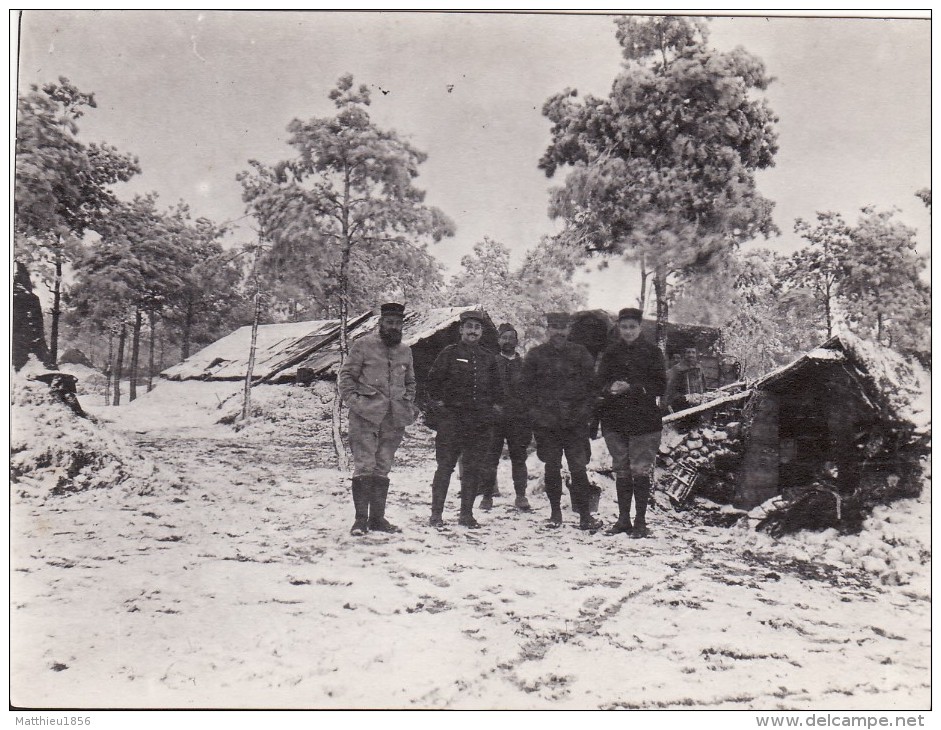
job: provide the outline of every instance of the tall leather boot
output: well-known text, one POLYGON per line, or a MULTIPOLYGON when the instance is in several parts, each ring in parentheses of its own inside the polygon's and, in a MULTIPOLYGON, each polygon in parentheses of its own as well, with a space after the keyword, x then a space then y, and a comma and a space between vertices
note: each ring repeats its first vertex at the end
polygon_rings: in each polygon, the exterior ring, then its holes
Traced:
POLYGON ((549 527, 560 527, 563 521, 561 509, 562 483, 561 475, 558 469, 551 469, 547 465, 545 473, 545 488, 546 494, 549 500, 551 512, 549 522, 549 527))
POLYGON ((647 528, 645 519, 651 486, 649 477, 645 476, 635 476, 633 480, 634 482, 634 488, 635 516, 634 527, 631 533, 632 538, 641 538, 649 536, 650 532, 647 528))
POLYGON ((630 517, 630 510, 633 494, 633 479, 630 474, 626 477, 617 477, 616 482, 616 489, 618 509, 618 518, 615 524, 604 533, 607 535, 614 535, 622 533, 630 533, 632 529, 632 525, 630 517))
POLYGON ((368 518, 370 495, 370 488, 369 481, 373 477, 369 476, 354 476, 352 479, 352 492, 355 514, 354 522, 350 532, 351 535, 358 536, 365 535, 368 529, 368 518))
POLYGON ((368 523, 368 529, 388 533, 398 533, 402 530, 384 518, 390 481, 388 477, 374 476, 371 484, 372 488, 370 496, 370 511, 368 523))
POLYGON ((464 480, 461 485, 460 499, 461 501, 460 513, 458 523, 459 525, 473 529, 481 527, 474 517, 473 509, 480 482, 477 471, 468 469, 465 463, 464 480))
POLYGON ((525 461, 512 462, 511 470, 514 489, 516 495, 515 506, 519 511, 531 511, 532 508, 526 496, 526 491, 528 479, 528 473, 525 461))
POLYGON ((572 501, 579 515, 579 529, 591 531, 595 531, 601 528, 603 523, 591 515, 590 498, 590 494, 591 486, 586 473, 572 473, 572 501))
POLYGON ((451 473, 443 473, 440 471, 436 471, 433 479, 432 488, 432 496, 431 515, 429 523, 432 527, 444 527, 443 515, 443 511, 449 487, 451 473))
POLYGON ((481 509, 487 511, 491 510, 493 506, 493 496, 495 496, 496 480, 496 471, 492 473, 488 473, 482 476, 478 481, 478 486, 474 492, 482 496, 480 504, 481 509))

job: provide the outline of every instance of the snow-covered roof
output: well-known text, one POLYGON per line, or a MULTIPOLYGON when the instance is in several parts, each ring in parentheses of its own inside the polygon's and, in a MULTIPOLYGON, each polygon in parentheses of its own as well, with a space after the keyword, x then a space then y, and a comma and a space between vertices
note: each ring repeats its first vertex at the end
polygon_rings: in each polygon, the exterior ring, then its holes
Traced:
POLYGON ((842 332, 822 346, 830 350, 840 346, 850 359, 875 398, 879 400, 880 404, 898 420, 914 425, 916 433, 928 433, 931 423, 931 405, 930 401, 931 383, 930 374, 916 361, 907 359, 895 351, 859 337, 849 332, 842 332))
MULTIPOLYGON (((253 380, 260 382, 294 378, 299 367, 309 368, 318 376, 333 371, 339 362, 339 319, 260 325, 257 332, 253 380)), ((171 380, 203 379, 232 380, 244 378, 247 372, 251 338, 251 326, 244 326, 204 348, 182 362, 163 371, 162 376, 171 380)), ((475 308, 469 306, 407 311, 403 323, 403 342, 410 346, 433 335, 457 321, 459 313, 475 308)), ((348 337, 352 341, 374 330, 379 323, 379 315, 367 311, 348 321, 348 337)))
MULTIPOLYGON (((411 347, 419 342, 436 334, 456 322, 461 312, 476 309, 472 305, 462 307, 449 307, 406 311, 403 322, 403 343, 411 347)), ((333 340, 318 347, 304 360, 291 367, 284 369, 278 373, 278 377, 294 377, 300 368, 310 370, 314 376, 321 376, 335 370, 339 363, 339 341, 333 340)), ((379 322, 379 315, 375 314, 368 317, 349 338, 354 340, 375 330, 379 322)))
MULTIPOLYGON (((339 320, 314 320, 302 322, 259 325, 257 332, 253 379, 262 380, 270 377, 289 365, 304 357, 325 340, 336 339, 339 331, 339 320)), ((251 341, 251 326, 244 326, 204 348, 182 362, 163 371, 162 376, 172 380, 203 379, 240 379, 246 377, 251 341)), ((369 316, 368 312, 350 321, 349 327, 356 327, 369 316)))
POLYGON ((852 367, 868 397, 891 418, 912 425, 917 433, 926 433, 930 428, 930 375, 916 362, 909 361, 897 352, 875 343, 864 340, 849 332, 841 332, 820 346, 804 353, 791 362, 759 377, 745 391, 713 400, 666 416, 665 422, 680 420, 709 411, 798 374, 804 367, 816 363, 832 363, 845 362, 852 367))

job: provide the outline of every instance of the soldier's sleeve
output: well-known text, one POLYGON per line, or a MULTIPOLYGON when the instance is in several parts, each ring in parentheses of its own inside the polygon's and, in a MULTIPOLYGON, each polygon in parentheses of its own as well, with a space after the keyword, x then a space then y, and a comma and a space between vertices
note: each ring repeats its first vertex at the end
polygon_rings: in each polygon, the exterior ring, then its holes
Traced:
POLYGON ((443 399, 445 380, 446 382, 450 361, 450 345, 439 353, 430 370, 427 379, 428 394, 431 399, 437 401, 443 399))
POLYGON ((412 353, 410 348, 408 348, 408 358, 404 381, 405 387, 406 399, 410 401, 414 401, 416 397, 416 390, 417 390, 412 353))
POLYGON ((606 350, 602 353, 598 368, 596 379, 598 391, 604 393, 614 380, 610 374, 610 367, 609 352, 606 350))
POLYGON ((363 346, 361 341, 356 341, 352 345, 348 354, 338 373, 338 385, 342 400, 349 401, 352 396, 356 391, 356 386, 361 376, 364 362, 363 346))
POLYGON ((495 404, 502 406, 507 401, 508 382, 508 378, 503 378, 496 355, 492 355, 490 358, 491 382, 495 383, 493 400, 495 404))
POLYGON ((534 385, 538 368, 536 350, 531 350, 524 358, 520 372, 519 383, 521 393, 528 402, 532 403, 534 385))

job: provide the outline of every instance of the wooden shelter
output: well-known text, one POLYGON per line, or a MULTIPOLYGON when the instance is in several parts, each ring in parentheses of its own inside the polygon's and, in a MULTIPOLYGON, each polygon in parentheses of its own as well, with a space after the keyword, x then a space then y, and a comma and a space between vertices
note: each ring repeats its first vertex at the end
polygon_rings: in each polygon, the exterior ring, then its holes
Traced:
POLYGON ((909 362, 896 353, 848 334, 841 334, 754 382, 730 387, 713 400, 664 417, 664 437, 655 472, 656 483, 677 505, 694 493, 747 510, 779 494, 792 500, 811 486, 831 491, 835 506, 848 496, 887 480, 902 491, 915 488, 917 461, 930 434, 930 407, 924 394, 928 376, 918 364, 909 362))

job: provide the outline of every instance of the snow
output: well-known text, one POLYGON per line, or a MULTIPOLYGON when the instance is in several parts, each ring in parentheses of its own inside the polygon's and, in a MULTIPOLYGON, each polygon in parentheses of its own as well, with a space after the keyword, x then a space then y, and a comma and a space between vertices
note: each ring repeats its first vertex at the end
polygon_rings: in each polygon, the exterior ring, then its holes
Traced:
POLYGON ((868 376, 872 379, 874 387, 887 398, 890 406, 899 420, 912 424, 917 434, 929 433, 931 421, 931 405, 930 401, 931 385, 930 374, 917 362, 908 360, 895 351, 859 337, 849 332, 840 332, 839 340, 857 362, 862 364, 868 376))
MULTIPOLYGON (((244 378, 246 374, 251 342, 252 325, 242 327, 204 348, 186 360, 164 371, 163 375, 168 378, 196 378, 210 376, 217 378, 244 378)), ((275 373, 286 353, 310 343, 314 343, 337 329, 338 320, 320 320, 292 323, 259 325, 256 334, 256 349, 253 376, 260 378, 275 373)))
MULTIPOLYGON (((42 485, 14 484, 11 503, 11 700, 18 705, 51 707, 584 709, 588 708, 818 710, 908 710, 930 708, 930 492, 898 509, 876 510, 861 536, 799 535, 777 542, 762 533, 689 524, 679 512, 651 510, 652 538, 640 541, 580 532, 569 509, 563 529, 548 530, 539 463, 530 459, 531 514, 513 510, 508 461, 500 462, 501 496, 491 512, 476 511, 483 529, 469 532, 456 526, 458 479, 453 477, 442 532, 427 527, 434 438, 421 424, 410 428, 397 457, 387 515, 404 533, 350 537, 349 475, 337 471, 329 440, 330 385, 254 387, 252 419, 238 430, 217 422, 240 407, 240 383, 164 382, 132 403, 118 407, 86 402, 102 445, 126 461, 139 454, 158 469, 147 490, 134 489, 134 475, 117 488, 87 489, 55 497, 42 485)), ((15 391, 14 430, 78 439, 83 424, 48 419, 18 397, 15 391)), ((601 516, 609 522, 616 512, 612 480, 594 475, 603 492, 601 516)), ((605 468, 605 450, 601 439, 592 442, 593 464, 605 468)))

